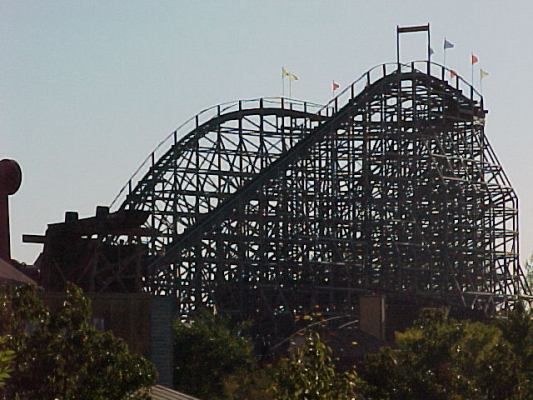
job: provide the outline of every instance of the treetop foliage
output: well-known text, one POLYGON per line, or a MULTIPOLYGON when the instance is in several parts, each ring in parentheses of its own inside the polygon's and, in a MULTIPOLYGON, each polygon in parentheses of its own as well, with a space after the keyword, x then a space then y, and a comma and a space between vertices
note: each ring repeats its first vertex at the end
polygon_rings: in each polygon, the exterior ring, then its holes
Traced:
POLYGON ((529 400, 533 392, 530 357, 533 346, 533 324, 529 316, 523 311, 517 311, 508 319, 490 323, 452 320, 446 314, 439 311, 431 311, 424 314, 412 327, 401 333, 396 333, 395 348, 383 348, 378 353, 369 355, 359 370, 361 376, 367 383, 366 395, 369 400, 402 399, 471 400, 529 400))
POLYGON ((342 373, 336 370, 331 349, 321 341, 319 334, 312 331, 306 332, 304 344, 300 347, 295 349, 289 357, 282 358, 273 364, 260 364, 255 357, 250 339, 244 336, 246 325, 234 324, 227 318, 204 311, 198 314, 191 323, 176 322, 174 326, 175 340, 175 369, 174 382, 175 388, 203 399, 246 400, 244 399, 267 400, 303 399, 308 400, 355 399, 358 380, 354 371, 342 373))
POLYGON ((256 363, 251 342, 242 335, 245 325, 232 323, 229 318, 214 315, 206 310, 201 310, 191 322, 176 321, 173 326, 175 341, 174 346, 175 356, 174 385, 176 389, 202 398, 215 400, 227 398, 226 380, 235 375, 240 375, 253 369, 256 363))
MULTIPOLYGON (((190 324, 176 323, 175 328, 177 351, 175 376, 178 388, 204 399, 242 400, 246 399, 269 400, 287 400, 291 399, 318 400, 356 399, 365 400, 529 400, 533 398, 533 323, 529 314, 519 308, 507 318, 484 322, 451 319, 445 310, 429 309, 424 311, 410 329, 397 333, 395 345, 368 355, 354 370, 338 371, 332 351, 321 339, 318 333, 311 330, 301 332, 302 344, 292 347, 288 355, 279 359, 272 364, 261 364, 253 356, 250 340, 243 336, 243 328, 232 325, 230 320, 207 313, 202 314, 190 324)), ((314 320, 310 316, 306 321, 314 320)))
POLYGON ((339 399, 354 400, 359 398, 358 394, 361 383, 355 371, 342 372, 338 371, 333 361, 332 350, 320 339, 320 335, 316 332, 310 331, 305 337, 305 344, 288 357, 280 359, 277 365, 273 366, 274 380, 272 387, 275 399, 282 400, 302 399, 309 400, 320 400, 339 399))
POLYGON ((0 334, 6 337, 5 347, 11 351, 14 357, 10 364, 12 371, 2 392, 5 398, 12 399, 113 400, 146 398, 138 391, 154 383, 156 371, 153 365, 141 356, 130 353, 125 342, 115 337, 109 332, 100 332, 91 324, 91 309, 89 301, 83 295, 80 289, 73 285, 68 285, 63 305, 58 310, 51 312, 43 303, 38 294, 37 289, 31 286, 8 288, 0 294, 0 334))

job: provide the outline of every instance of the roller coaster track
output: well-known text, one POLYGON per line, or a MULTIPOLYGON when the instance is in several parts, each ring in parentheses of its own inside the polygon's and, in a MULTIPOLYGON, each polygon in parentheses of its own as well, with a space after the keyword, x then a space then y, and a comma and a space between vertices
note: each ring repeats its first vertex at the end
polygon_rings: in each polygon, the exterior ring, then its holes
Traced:
POLYGON ((384 64, 368 71, 323 107, 285 99, 265 99, 219 106, 190 120, 193 129, 179 141, 175 132, 164 142, 172 145, 158 160, 154 151, 147 160, 148 170, 133 188, 133 178, 121 192, 123 209, 142 209, 152 211, 150 225, 160 233, 149 242, 153 257, 146 289, 155 293, 177 295, 183 315, 205 303, 247 316, 304 311, 318 302, 333 313, 351 311, 356 293, 378 291, 437 297, 470 308, 497 309, 531 293, 518 262, 518 200, 484 133, 485 112, 481 95, 458 75, 450 79, 446 67, 425 61, 408 64, 384 64))
POLYGON ((120 198, 124 197, 120 209, 128 208, 151 211, 151 226, 157 229, 159 236, 152 238, 151 251, 156 253, 165 247, 169 240, 180 234, 200 216, 212 211, 219 203, 281 154, 289 149, 325 117, 310 111, 317 110, 320 105, 283 98, 266 98, 228 103, 209 108, 189 120, 165 139, 150 155, 137 170, 112 203, 111 207, 116 206, 120 198), (170 142, 171 146, 156 160, 157 151, 170 142), (143 168, 148 170, 132 190, 135 177, 141 174, 143 168), (178 133, 190 127, 190 132, 178 141, 178 133))

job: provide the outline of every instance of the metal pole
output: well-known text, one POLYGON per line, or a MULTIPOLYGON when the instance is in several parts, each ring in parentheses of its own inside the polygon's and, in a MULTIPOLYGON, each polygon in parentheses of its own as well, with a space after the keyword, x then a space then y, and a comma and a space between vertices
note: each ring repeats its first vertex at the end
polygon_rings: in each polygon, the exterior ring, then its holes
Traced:
POLYGON ((444 57, 443 64, 446 70, 446 47, 445 45, 446 41, 446 37, 444 40, 444 57))
POLYGON ((289 77, 288 79, 289 83, 289 98, 292 98, 292 80, 290 76, 289 77))
POLYGON ((474 87, 474 71, 473 54, 473 50, 471 53, 471 82, 471 86, 474 87))
POLYGON ((7 261, 11 261, 10 244, 10 238, 9 217, 8 194, 0 194, 0 259, 3 259, 7 261))
POLYGON ((399 32, 399 26, 397 25, 397 60, 398 72, 400 69, 400 48, 399 37, 400 39, 399 32))
POLYGON ((284 67, 282 67, 282 71, 281 75, 282 79, 282 97, 284 97, 284 82, 285 76, 284 71, 284 67))
POLYGON ((430 75, 431 69, 431 48, 430 29, 430 24, 428 23, 427 37, 428 45, 428 59, 427 74, 430 75))

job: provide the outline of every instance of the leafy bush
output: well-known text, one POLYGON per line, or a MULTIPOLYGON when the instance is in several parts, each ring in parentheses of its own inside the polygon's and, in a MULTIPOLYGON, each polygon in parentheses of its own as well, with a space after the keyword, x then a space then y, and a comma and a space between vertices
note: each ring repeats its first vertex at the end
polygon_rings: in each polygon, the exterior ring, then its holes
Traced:
POLYGON ((192 322, 188 323, 177 320, 174 324, 175 349, 174 360, 175 369, 174 374, 174 386, 177 390, 206 399, 214 400, 231 398, 233 392, 237 390, 239 386, 233 377, 246 375, 255 369, 256 363, 251 342, 242 333, 244 326, 234 324, 227 318, 220 316, 216 316, 204 310, 196 315, 192 322))
POLYGON ((377 353, 368 356, 360 371, 361 376, 367 383, 367 398, 377 400, 393 399, 398 400, 406 399, 465 400, 527 400, 532 398, 531 383, 531 360, 533 327, 530 317, 524 313, 496 323, 484 323, 449 319, 444 312, 432 310, 425 313, 414 326, 402 333, 397 333, 395 348, 383 348, 377 353))
POLYGON ((324 400, 341 399, 346 400, 359 399, 357 392, 361 383, 354 371, 346 372, 338 372, 332 359, 332 351, 326 344, 322 342, 318 333, 312 331, 306 336, 304 345, 287 358, 282 358, 274 368, 274 382, 272 388, 275 400, 291 400, 295 399, 310 400, 324 400))
POLYGON ((0 335, 7 335, 6 347, 14 353, 11 375, 3 389, 3 393, 6 398, 33 399, 121 400, 127 398, 145 398, 138 390, 149 387, 155 381, 155 370, 152 364, 141 356, 130 353, 125 341, 115 338, 110 332, 100 332, 92 326, 90 304, 78 287, 68 285, 65 301, 60 309, 55 312, 50 312, 40 299, 35 288, 31 286, 8 289, 0 295, 0 335))

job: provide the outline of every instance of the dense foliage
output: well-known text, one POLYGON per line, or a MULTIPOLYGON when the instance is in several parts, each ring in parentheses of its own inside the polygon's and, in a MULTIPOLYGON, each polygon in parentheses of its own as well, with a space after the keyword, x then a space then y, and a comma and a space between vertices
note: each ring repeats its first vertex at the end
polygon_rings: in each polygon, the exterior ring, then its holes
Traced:
POLYGON ((81 290, 74 286, 69 286, 62 307, 54 312, 49 311, 39 297, 36 289, 31 286, 7 289, 0 296, 0 335, 7 335, 6 347, 14 352, 14 359, 10 365, 12 369, 11 375, 2 391, 5 398, 12 399, 38 399, 121 400, 127 398, 145 398, 138 390, 148 387, 154 382, 155 370, 152 364, 140 356, 130 353, 124 341, 116 338, 109 332, 100 332, 93 327, 90 317, 91 313, 89 301, 83 296, 81 290))
POLYGON ((11 369, 10 365, 12 360, 14 356, 14 352, 12 350, 8 349, 6 345, 7 339, 6 337, 0 337, 0 389, 5 385, 5 381, 9 378, 11 369))
POLYGON ((293 347, 289 355, 270 365, 259 365, 253 356, 250 341, 243 336, 241 327, 234 327, 229 320, 206 313, 202 314, 190 324, 176 323, 176 378, 177 388, 206 399, 242 400, 246 399, 269 400, 303 399, 308 400, 333 399, 400 400, 426 399, 445 400, 527 400, 533 399, 533 322, 530 314, 518 309, 507 318, 485 323, 450 319, 444 310, 426 310, 411 328, 397 334, 394 348, 387 347, 374 354, 368 355, 355 371, 341 372, 337 370, 329 347, 322 342, 318 333, 310 331, 305 334, 305 341, 298 347, 293 347))
POLYGON ((495 324, 502 331, 504 338, 511 344, 517 362, 513 366, 518 376, 519 385, 517 399, 533 399, 533 310, 526 311, 523 309, 519 308, 510 314, 508 318, 497 320, 495 324))
POLYGON ((253 354, 253 350, 250 340, 243 336, 243 325, 233 325, 229 319, 202 312, 190 323, 176 322, 174 326, 175 338, 175 363, 174 386, 179 390, 206 399, 243 400, 247 399, 262 400, 282 400, 303 399, 308 400, 355 399, 357 378, 354 372, 346 373, 338 372, 333 361, 331 349, 324 344, 317 333, 311 332, 306 336, 304 344, 293 352, 289 357, 280 359, 273 365, 259 365, 253 354))
POLYGON ((355 372, 338 372, 334 364, 331 349, 321 341, 319 334, 311 331, 306 338, 305 345, 299 348, 289 358, 282 358, 274 368, 274 378, 272 389, 276 399, 283 400, 303 399, 308 400, 322 400, 341 399, 350 400, 359 398, 357 394, 360 382, 355 372))
POLYGON ((383 349, 377 353, 369 356, 360 370, 361 376, 367 383, 367 398, 376 400, 397 399, 474 400, 531 399, 531 358, 533 327, 531 320, 525 313, 519 311, 509 319, 492 324, 466 321, 456 321, 448 318, 444 312, 436 311, 428 311, 409 329, 402 333, 397 333, 395 347, 383 349))
POLYGON ((231 392, 237 390, 234 377, 244 375, 254 369, 256 364, 252 346, 249 340, 242 335, 243 326, 232 324, 229 319, 214 315, 206 310, 198 313, 191 323, 176 321, 174 325, 174 333, 175 341, 174 345, 175 357, 174 385, 176 389, 201 398, 213 400, 231 398, 231 392))

